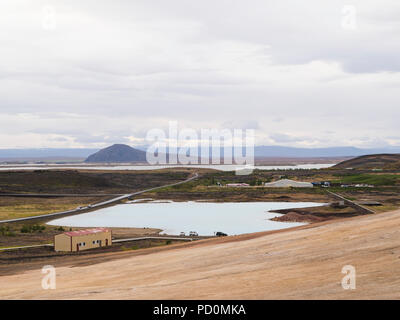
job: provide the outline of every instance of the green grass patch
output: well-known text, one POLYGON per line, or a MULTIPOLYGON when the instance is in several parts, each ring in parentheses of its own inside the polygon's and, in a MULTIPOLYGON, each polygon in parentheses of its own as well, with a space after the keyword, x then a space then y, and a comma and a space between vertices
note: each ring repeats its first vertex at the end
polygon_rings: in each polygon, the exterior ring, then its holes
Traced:
POLYGON ((46 228, 45 226, 41 225, 24 225, 20 230, 21 233, 33 233, 37 232, 42 233, 46 228))
POLYGON ((396 185, 399 181, 399 175, 387 174, 358 174, 354 175, 350 175, 341 177, 339 180, 335 181, 336 182, 344 184, 368 184, 378 186, 392 186, 396 185))
POLYGON ((3 236, 12 237, 16 236, 16 233, 12 230, 10 230, 9 226, 0 226, 0 235, 3 236))

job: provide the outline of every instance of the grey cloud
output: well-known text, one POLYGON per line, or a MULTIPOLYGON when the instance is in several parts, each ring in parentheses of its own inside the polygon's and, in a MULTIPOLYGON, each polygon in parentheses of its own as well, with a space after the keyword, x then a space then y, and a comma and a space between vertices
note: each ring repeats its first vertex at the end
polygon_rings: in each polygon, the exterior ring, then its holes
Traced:
POLYGON ((270 137, 274 142, 278 143, 297 142, 307 140, 304 138, 289 135, 282 133, 274 133, 276 134, 271 134, 270 137))
POLYGON ((65 139, 78 146, 126 141, 143 138, 147 130, 155 127, 165 128, 170 120, 179 121, 180 125, 198 129, 206 127, 252 128, 257 130, 257 137, 270 143, 296 144, 379 144, 397 134, 400 114, 398 86, 400 82, 399 47, 399 5, 397 1, 355 0, 359 25, 354 31, 341 29, 343 1, 322 2, 314 0, 306 4, 291 0, 254 0, 246 3, 236 0, 195 2, 179 0, 142 2, 136 1, 57 1, 54 5, 58 25, 53 31, 41 28, 41 10, 49 2, 39 0, 34 2, 22 1, 25 5, 19 9, 6 2, 2 8, 1 28, 8 31, 0 35, 1 54, 0 67, 0 147, 11 144, 19 136, 15 143, 46 143, 46 139, 65 139), (36 136, 36 142, 25 137, 36 136))
POLYGON ((221 127, 223 128, 232 129, 259 129, 260 127, 258 121, 252 120, 244 120, 240 121, 230 120, 232 121, 227 121, 223 123, 222 123, 221 127))

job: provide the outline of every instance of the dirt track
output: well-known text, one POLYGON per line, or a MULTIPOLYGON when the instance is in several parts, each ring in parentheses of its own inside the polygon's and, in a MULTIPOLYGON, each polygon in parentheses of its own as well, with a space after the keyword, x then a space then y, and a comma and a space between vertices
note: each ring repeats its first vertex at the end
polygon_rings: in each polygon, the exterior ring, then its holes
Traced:
POLYGON ((302 299, 359 299, 400 299, 400 210, 392 212, 363 216, 313 225, 285 231, 208 240, 194 243, 154 249, 110 254, 93 257, 88 261, 83 256, 71 261, 44 261, 42 265, 53 262, 57 268, 57 290, 42 290, 41 285, 41 265, 36 265, 36 269, 17 274, 0 277, 0 298, 49 299, 302 299), (341 289, 342 266, 349 264, 357 268, 357 289, 351 291, 341 289))

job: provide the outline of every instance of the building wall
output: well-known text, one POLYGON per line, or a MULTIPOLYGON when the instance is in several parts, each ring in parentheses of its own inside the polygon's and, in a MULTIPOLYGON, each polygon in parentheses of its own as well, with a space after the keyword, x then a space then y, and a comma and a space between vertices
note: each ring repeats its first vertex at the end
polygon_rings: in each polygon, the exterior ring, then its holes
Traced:
POLYGON ((62 234, 55 236, 55 251, 74 251, 72 252, 78 251, 78 245, 79 243, 79 251, 106 246, 106 245, 110 246, 112 243, 112 236, 111 232, 102 232, 84 235, 73 236, 69 236, 64 234, 62 234))
POLYGON ((71 240, 69 236, 64 234, 58 234, 60 235, 56 235, 54 239, 54 247, 55 251, 71 251, 71 240))
POLYGON ((79 247, 79 251, 95 248, 106 246, 106 240, 108 240, 108 245, 112 244, 111 232, 100 232, 102 233, 98 233, 78 236, 73 236, 72 239, 72 251, 77 251, 77 244, 81 244, 79 247), (100 243, 98 242, 96 241, 100 241, 100 243), (94 241, 95 243, 92 242, 94 241))

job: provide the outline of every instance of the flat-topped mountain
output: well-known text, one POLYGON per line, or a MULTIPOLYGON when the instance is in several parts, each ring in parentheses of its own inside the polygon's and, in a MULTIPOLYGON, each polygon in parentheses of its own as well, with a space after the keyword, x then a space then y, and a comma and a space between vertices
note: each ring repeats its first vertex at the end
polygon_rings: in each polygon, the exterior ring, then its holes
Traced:
POLYGON ((400 154, 377 154, 373 155, 367 155, 359 157, 344 161, 334 166, 333 168, 337 168, 341 169, 345 168, 364 169, 400 169, 400 154))
POLYGON ((146 162, 146 152, 141 150, 136 149, 124 144, 115 144, 111 146, 103 149, 102 149, 95 153, 90 156, 84 161, 90 163, 118 163, 139 162, 146 162))

